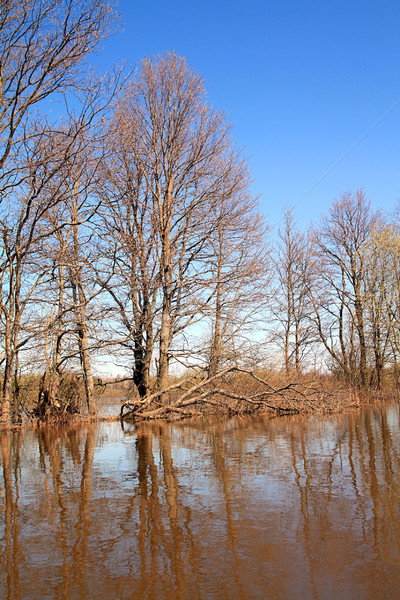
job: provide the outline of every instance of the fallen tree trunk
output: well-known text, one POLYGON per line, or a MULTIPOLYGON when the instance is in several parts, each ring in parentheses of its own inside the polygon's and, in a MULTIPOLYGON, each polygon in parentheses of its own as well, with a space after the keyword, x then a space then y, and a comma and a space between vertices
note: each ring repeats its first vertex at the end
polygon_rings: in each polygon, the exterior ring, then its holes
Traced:
POLYGON ((127 399, 121 406, 121 419, 153 419, 180 418, 199 416, 211 411, 221 411, 231 414, 240 414, 251 412, 269 412, 273 414, 297 414, 303 412, 332 412, 338 405, 337 395, 321 387, 315 387, 314 381, 289 381, 278 387, 249 370, 233 367, 229 367, 208 378, 207 374, 199 373, 190 378, 186 378, 163 389, 150 394, 142 399, 127 399))

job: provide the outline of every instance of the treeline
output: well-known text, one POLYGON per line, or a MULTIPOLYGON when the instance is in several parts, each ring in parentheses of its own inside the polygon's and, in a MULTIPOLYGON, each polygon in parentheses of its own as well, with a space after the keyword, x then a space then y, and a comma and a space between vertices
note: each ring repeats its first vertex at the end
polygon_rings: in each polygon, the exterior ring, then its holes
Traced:
POLYGON ((353 193, 346 193, 332 203, 327 215, 322 217, 319 224, 311 227, 306 235, 299 231, 289 210, 284 216, 284 225, 279 233, 280 241, 275 257, 277 288, 273 311, 280 326, 279 339, 283 352, 286 372, 293 368, 298 373, 305 367, 327 368, 342 380, 356 387, 381 389, 384 376, 394 388, 399 386, 400 314, 400 224, 398 215, 385 216, 379 211, 373 212, 362 190, 353 193))
POLYGON ((7 425, 12 408, 18 411, 21 376, 27 372, 41 373, 40 401, 55 407, 65 372, 79 372, 89 414, 95 414, 93 364, 103 360, 128 369, 139 402, 155 394, 160 405, 167 403, 170 370, 189 369, 212 381, 229 367, 250 370, 265 365, 291 373, 329 369, 352 385, 380 387, 387 372, 398 382, 399 330, 399 223, 372 212, 362 191, 345 195, 333 204, 328 215, 306 234, 299 231, 289 211, 275 245, 250 190, 251 182, 245 158, 234 144, 226 117, 207 103, 202 78, 174 53, 143 60, 132 75, 117 71, 100 76, 90 72, 87 58, 116 26, 116 17, 111 6, 97 0, 47 0, 43 2, 4 0, 0 20, 0 212, 0 307, 2 388, 1 421, 7 425))

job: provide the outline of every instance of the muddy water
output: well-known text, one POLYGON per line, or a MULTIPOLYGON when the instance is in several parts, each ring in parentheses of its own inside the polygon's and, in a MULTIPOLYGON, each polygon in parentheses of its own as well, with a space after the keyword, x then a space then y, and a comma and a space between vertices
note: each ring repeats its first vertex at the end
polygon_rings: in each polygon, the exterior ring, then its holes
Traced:
POLYGON ((123 429, 115 422, 80 429, 14 433, 1 436, 0 599, 21 599, 239 599, 400 598, 400 415, 397 407, 326 418, 237 419, 221 423, 207 421, 176 425, 144 424, 123 429))

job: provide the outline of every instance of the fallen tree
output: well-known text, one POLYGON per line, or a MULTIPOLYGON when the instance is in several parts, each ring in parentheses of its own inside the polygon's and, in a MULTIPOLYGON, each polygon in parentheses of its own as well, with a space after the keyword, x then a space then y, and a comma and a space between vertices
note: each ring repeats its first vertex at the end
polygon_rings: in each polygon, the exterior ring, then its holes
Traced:
POLYGON ((227 413, 231 415, 248 413, 297 414, 304 412, 331 412, 359 405, 358 397, 350 397, 347 390, 346 394, 330 390, 323 386, 305 378, 294 381, 285 381, 283 385, 276 386, 252 371, 236 367, 228 367, 210 378, 200 372, 185 378, 163 389, 150 394, 142 399, 130 396, 121 405, 120 417, 124 420, 147 419, 173 419, 205 415, 211 411, 227 413))

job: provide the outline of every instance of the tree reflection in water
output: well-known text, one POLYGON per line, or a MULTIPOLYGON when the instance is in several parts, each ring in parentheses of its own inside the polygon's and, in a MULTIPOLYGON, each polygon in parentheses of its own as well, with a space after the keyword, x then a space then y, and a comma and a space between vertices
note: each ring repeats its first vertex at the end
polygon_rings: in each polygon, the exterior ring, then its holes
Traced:
POLYGON ((399 410, 395 407, 327 418, 237 419, 225 422, 200 421, 187 424, 144 423, 121 430, 118 424, 105 424, 74 429, 23 431, 1 434, 1 490, 3 517, 0 523, 0 596, 8 599, 41 598, 103 599, 166 598, 383 598, 400 596, 400 552, 399 497, 400 493, 399 410))

